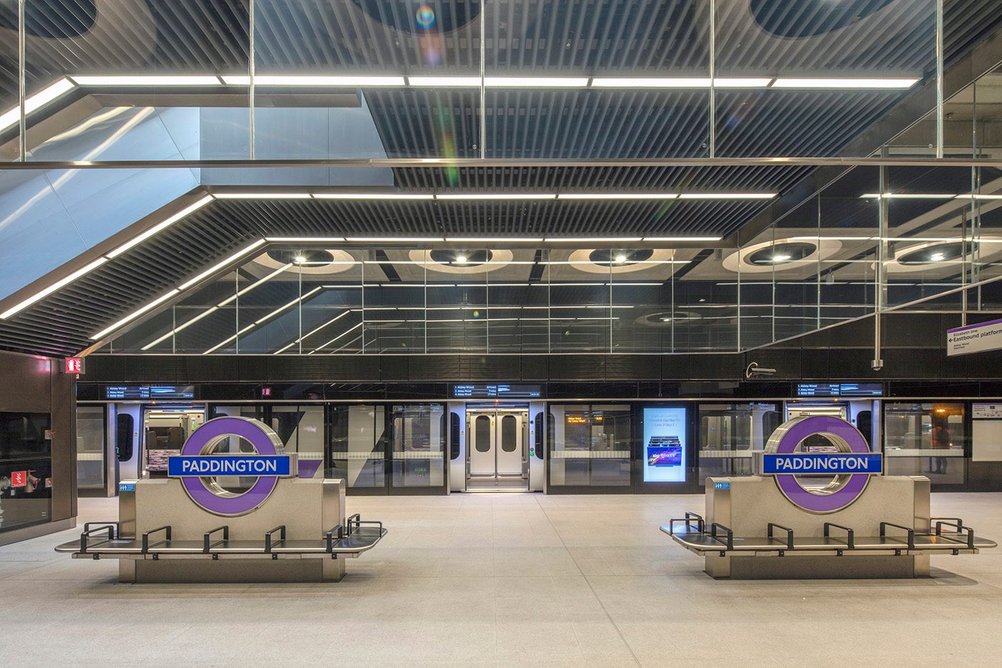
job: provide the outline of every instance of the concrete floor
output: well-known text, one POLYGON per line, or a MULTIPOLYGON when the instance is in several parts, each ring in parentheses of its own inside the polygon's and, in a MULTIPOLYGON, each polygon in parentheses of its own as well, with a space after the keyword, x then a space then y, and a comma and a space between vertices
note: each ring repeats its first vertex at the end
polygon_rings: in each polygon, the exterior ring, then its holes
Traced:
MULTIPOLYGON (((52 546, 78 536, 76 530, 0 548, 0 665, 100 664, 153 665, 475 665, 658 666, 703 660, 707 665, 830 665, 896 663, 918 666, 944 664, 999 665, 1002 644, 1002 549, 972 556, 933 557, 934 578, 914 580, 744 582, 714 581, 701 573, 702 561, 673 543, 657 530, 659 523, 686 510, 703 511, 702 496, 550 496, 502 493, 423 497, 348 497, 348 511, 386 522, 390 535, 372 552, 348 563, 348 576, 339 584, 183 585, 117 585, 117 562, 73 560, 53 552, 52 546)), ((935 494, 934 515, 963 517, 986 537, 1002 539, 1002 494, 935 494)), ((116 516, 114 500, 82 499, 80 522, 116 516)))

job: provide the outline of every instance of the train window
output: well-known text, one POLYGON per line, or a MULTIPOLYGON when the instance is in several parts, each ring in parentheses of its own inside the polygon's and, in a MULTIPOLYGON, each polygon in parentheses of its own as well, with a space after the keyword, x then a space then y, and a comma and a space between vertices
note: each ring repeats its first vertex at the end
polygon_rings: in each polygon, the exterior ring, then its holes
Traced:
POLYGON ((130 461, 133 457, 133 440, 134 420, 132 414, 117 414, 116 421, 116 425, 115 448, 118 461, 123 462, 130 461))
POLYGON ((490 438, 491 426, 491 418, 485 415, 479 415, 475 421, 475 447, 478 452, 489 452, 491 448, 490 438))
POLYGON ((543 447, 543 413, 538 413, 534 419, 534 451, 537 458, 541 460, 544 458, 543 447))
POLYGON ((501 449, 505 452, 514 452, 517 447, 517 419, 512 415, 504 415, 501 421, 501 449))
POLYGON ((861 411, 857 414, 856 421, 857 429, 861 432, 872 451, 872 412, 868 410, 866 411, 861 411))
POLYGON ((450 421, 450 429, 449 433, 450 441, 450 459, 455 460, 459 458, 460 454, 460 419, 458 414, 454 413, 450 413, 449 417, 450 421))

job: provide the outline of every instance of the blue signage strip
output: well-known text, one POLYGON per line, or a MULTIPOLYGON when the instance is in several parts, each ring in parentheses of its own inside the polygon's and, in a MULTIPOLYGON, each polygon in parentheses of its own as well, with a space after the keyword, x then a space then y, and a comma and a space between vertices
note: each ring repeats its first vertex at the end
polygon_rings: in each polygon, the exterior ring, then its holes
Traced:
POLYGON ((287 455, 208 455, 206 456, 173 456, 168 458, 168 477, 200 477, 223 476, 292 477, 291 457, 287 455))
POLYGON ((806 454, 802 453, 788 454, 766 453, 762 457, 762 473, 766 475, 807 474, 880 474, 882 470, 882 456, 878 453, 806 454))

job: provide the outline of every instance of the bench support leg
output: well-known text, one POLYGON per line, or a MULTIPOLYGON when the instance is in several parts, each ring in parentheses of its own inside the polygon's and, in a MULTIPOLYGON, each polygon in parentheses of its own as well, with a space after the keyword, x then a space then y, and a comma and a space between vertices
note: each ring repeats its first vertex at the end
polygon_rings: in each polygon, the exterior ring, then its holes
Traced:
POLYGON ((119 577, 118 579, 120 583, 136 583, 136 561, 131 559, 119 559, 119 577))
POLYGON ((705 556, 705 562, 704 571, 713 578, 729 578, 731 574, 731 558, 715 554, 705 556))
POLYGON ((324 582, 338 582, 342 580, 345 575, 346 568, 345 563, 346 559, 333 559, 327 558, 322 560, 323 566, 323 570, 322 577, 324 582))

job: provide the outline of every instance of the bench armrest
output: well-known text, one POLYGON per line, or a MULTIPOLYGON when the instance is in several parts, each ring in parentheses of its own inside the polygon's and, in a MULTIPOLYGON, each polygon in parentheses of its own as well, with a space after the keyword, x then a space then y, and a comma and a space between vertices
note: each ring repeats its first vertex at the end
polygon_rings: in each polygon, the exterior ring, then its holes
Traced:
POLYGON ((825 522, 823 526, 823 534, 825 538, 830 538, 830 528, 836 528, 845 531, 847 534, 847 540, 846 542, 848 549, 855 549, 854 534, 854 530, 848 527, 829 522, 825 522))
POLYGON ((729 528, 719 523, 715 522, 711 524, 711 538, 723 543, 728 551, 733 550, 733 531, 729 528), (718 530, 723 532, 723 541, 718 534, 718 530))
POLYGON ((284 542, 286 539, 286 525, 280 525, 270 530, 266 531, 264 536, 265 542, 265 553, 271 553, 273 544, 272 537, 273 533, 279 532, 280 537, 278 542, 284 542))
POLYGON ((326 548, 328 552, 333 552, 333 543, 335 539, 339 540, 343 538, 345 533, 344 526, 339 524, 325 533, 326 548))
POLYGON ((888 527, 899 529, 905 531, 907 535, 907 544, 909 549, 915 549, 915 539, 914 541, 915 532, 914 528, 909 527, 888 522, 880 522, 880 527, 879 532, 882 539, 886 537, 886 531, 888 527))
POLYGON ((211 548, 229 540, 229 529, 228 525, 223 525, 205 533, 203 537, 203 553, 209 553, 211 548), (223 535, 222 539, 214 542, 210 542, 211 535, 221 531, 223 535))
POLYGON ((84 529, 80 537, 80 552, 86 553, 89 546, 89 537, 100 532, 107 531, 107 536, 106 540, 113 540, 117 537, 120 526, 118 522, 88 522, 84 524, 84 529))
POLYGON ((172 529, 171 525, 165 525, 143 533, 142 538, 142 553, 144 554, 148 553, 150 545, 150 536, 161 531, 165 533, 165 539, 153 544, 154 546, 163 542, 170 541, 172 536, 172 529))
POLYGON ((786 537, 787 549, 794 550, 794 533, 792 529, 775 523, 770 522, 767 526, 767 535, 770 540, 772 540, 774 535, 774 529, 779 529, 786 532, 786 537))

